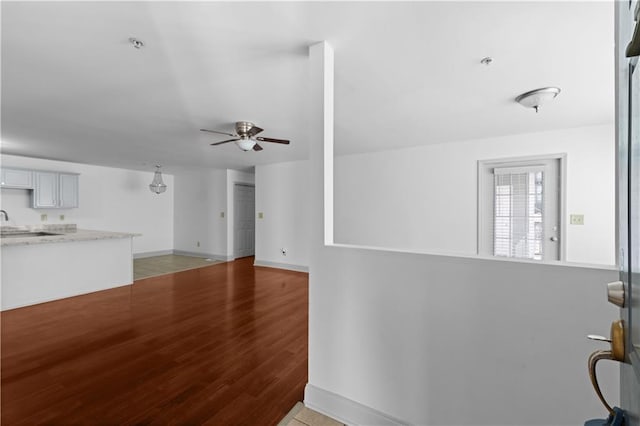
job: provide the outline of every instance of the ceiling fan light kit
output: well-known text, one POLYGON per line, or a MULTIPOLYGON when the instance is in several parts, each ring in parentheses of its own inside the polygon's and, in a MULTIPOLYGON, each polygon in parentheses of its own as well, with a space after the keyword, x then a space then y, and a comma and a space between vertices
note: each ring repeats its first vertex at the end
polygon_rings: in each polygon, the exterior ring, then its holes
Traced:
POLYGON ((534 108, 537 114, 540 106, 546 102, 551 100, 555 98, 560 92, 560 88, 556 87, 546 87, 544 88, 536 89, 522 94, 516 97, 515 101, 527 108, 534 108))
POLYGON ((252 150, 256 144, 256 141, 248 138, 244 139, 241 139, 235 142, 236 144, 241 150, 246 151, 252 150))
POLYGON ((263 131, 263 129, 248 121, 237 121, 235 125, 236 134, 229 133, 215 130, 201 129, 199 131, 221 134, 230 136, 234 139, 229 139, 224 141, 212 143, 210 145, 215 146, 231 142, 235 142, 240 149, 244 151, 251 151, 249 150, 260 151, 263 149, 256 141, 284 144, 288 145, 291 141, 287 140, 261 137, 260 136, 256 137, 257 134, 263 131))

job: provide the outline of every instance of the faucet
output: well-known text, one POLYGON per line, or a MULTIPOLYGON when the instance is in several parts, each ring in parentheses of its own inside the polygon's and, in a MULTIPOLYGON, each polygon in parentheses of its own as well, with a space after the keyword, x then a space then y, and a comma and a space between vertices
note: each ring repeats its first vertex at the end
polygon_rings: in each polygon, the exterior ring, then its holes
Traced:
POLYGON ((5 216, 4 217, 5 221, 9 221, 9 218, 7 212, 4 210, 0 210, 0 213, 5 216))

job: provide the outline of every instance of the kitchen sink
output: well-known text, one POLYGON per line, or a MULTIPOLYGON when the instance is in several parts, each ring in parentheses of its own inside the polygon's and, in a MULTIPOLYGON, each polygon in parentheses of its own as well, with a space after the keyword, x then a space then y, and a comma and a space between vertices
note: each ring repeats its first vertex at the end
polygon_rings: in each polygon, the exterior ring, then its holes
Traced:
POLYGON ((14 238, 35 237, 50 236, 63 235, 61 234, 46 232, 38 231, 36 232, 14 232, 4 233, 0 234, 1 239, 2 238, 14 238))

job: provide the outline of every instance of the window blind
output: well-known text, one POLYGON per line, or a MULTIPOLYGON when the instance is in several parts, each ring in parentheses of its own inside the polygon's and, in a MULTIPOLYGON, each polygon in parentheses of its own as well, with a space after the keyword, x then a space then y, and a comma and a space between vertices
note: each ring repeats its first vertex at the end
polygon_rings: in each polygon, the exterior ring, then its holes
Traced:
POLYGON ((499 256, 540 260, 543 258, 543 245, 544 235, 543 228, 544 190, 543 186, 544 166, 530 166, 524 167, 494 168, 494 233, 493 237, 494 255, 499 256))

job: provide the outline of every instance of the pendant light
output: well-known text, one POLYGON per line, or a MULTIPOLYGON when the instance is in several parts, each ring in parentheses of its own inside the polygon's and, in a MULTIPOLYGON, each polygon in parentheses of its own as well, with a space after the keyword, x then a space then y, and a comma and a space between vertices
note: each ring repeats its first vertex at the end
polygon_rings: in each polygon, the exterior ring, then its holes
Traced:
POLYGON ((161 167, 160 165, 156 165, 156 171, 155 171, 153 180, 149 187, 151 191, 157 194, 160 194, 166 191, 167 187, 167 185, 163 182, 161 173, 160 169, 161 167))

